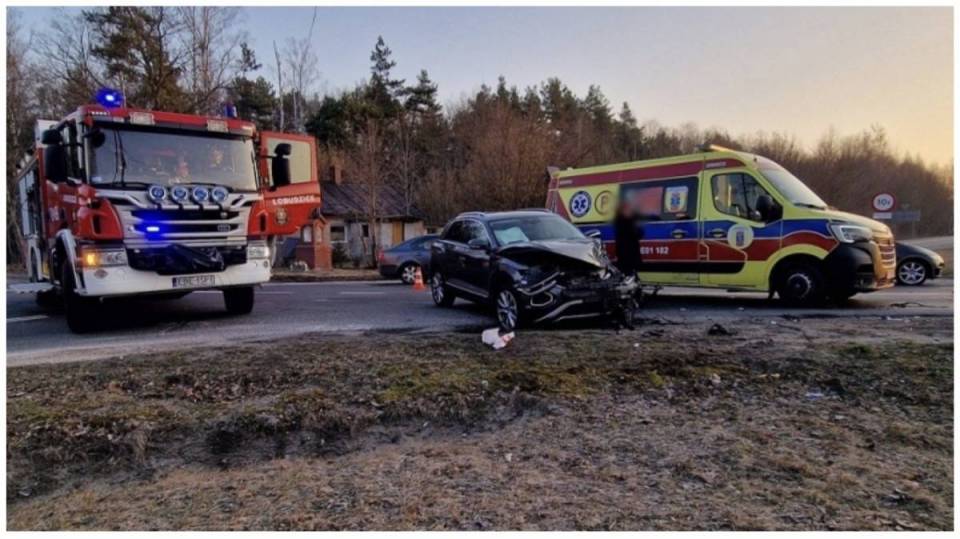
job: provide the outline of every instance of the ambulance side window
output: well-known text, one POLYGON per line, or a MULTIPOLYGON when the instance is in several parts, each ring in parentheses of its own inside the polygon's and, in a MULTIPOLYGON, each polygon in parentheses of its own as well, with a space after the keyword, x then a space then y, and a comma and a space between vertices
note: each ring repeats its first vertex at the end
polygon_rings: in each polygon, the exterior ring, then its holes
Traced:
POLYGON ((621 185, 621 196, 645 221, 679 221, 696 219, 697 212, 697 193, 698 181, 697 177, 670 180, 647 181, 621 185))
POLYGON ((757 199, 762 195, 769 194, 752 176, 740 173, 732 174, 719 174, 712 177, 711 182, 713 198, 716 209, 722 213, 759 222, 763 220, 756 208, 757 199))

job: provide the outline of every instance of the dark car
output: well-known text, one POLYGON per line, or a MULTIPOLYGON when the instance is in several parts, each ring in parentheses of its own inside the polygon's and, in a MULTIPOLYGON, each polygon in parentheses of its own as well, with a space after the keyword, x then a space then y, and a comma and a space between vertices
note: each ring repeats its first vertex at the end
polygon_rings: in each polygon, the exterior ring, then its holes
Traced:
POLYGON ((549 211, 529 210, 493 213, 470 212, 459 215, 445 227, 440 239, 433 242, 431 261, 431 291, 434 302, 440 306, 451 306, 457 297, 493 305, 501 328, 508 331, 527 323, 536 323, 597 316, 622 316, 627 325, 636 305, 634 295, 638 285, 635 278, 625 278, 610 262, 600 243, 584 236, 575 226, 549 211))
POLYGON ((938 278, 944 269, 944 259, 937 253, 929 249, 897 241, 896 246, 897 272, 896 270, 897 283, 901 285, 915 286, 923 284, 928 279, 938 278))
POLYGON ((413 284, 417 269, 421 269, 423 276, 428 273, 430 261, 430 243, 439 236, 435 235, 424 235, 406 241, 381 252, 378 261, 379 271, 381 275, 387 278, 400 278, 404 284, 413 284))

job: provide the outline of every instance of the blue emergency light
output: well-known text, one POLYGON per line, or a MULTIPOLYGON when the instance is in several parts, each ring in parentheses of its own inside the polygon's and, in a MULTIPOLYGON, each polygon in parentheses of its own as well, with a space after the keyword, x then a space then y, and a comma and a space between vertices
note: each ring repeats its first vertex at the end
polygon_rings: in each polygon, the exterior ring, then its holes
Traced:
POLYGON ((110 88, 102 88, 96 92, 96 101, 103 106, 107 108, 113 108, 122 107, 124 103, 124 98, 122 93, 118 90, 110 88))
POLYGON ((160 227, 156 225, 150 225, 146 226, 146 232, 149 233, 156 233, 160 232, 160 227))

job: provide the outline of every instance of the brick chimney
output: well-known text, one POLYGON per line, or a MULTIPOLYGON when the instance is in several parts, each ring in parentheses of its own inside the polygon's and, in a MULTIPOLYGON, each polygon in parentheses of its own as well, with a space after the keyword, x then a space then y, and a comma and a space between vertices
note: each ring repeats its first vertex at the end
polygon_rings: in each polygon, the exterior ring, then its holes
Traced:
POLYGON ((343 180, 343 172, 342 167, 338 164, 334 164, 329 167, 330 180, 334 182, 336 185, 340 185, 343 180))

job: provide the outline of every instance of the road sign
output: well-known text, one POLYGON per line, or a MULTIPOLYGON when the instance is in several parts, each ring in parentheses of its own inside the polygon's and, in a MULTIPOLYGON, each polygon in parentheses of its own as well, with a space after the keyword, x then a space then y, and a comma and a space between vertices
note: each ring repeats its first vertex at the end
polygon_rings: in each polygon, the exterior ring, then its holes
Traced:
POLYGON ((875 195, 872 200, 872 207, 877 212, 890 212, 894 210, 896 206, 896 199, 892 193, 882 192, 875 195))
POLYGON ((879 220, 886 220, 894 222, 919 222, 921 219, 921 211, 917 210, 897 210, 899 211, 876 212, 873 214, 873 218, 879 220))

